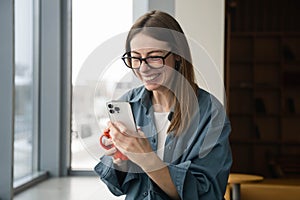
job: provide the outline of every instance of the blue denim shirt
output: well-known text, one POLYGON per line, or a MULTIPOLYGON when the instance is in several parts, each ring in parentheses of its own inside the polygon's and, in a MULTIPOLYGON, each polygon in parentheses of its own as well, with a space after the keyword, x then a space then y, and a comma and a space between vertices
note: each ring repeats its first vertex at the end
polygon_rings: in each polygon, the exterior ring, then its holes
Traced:
MULTIPOLYGON (((165 144, 164 155, 163 161, 167 164, 173 182, 181 199, 186 200, 212 200, 223 199, 232 162, 231 150, 228 139, 231 128, 223 106, 215 97, 202 89, 198 89, 197 97, 199 106, 199 118, 195 118, 185 133, 175 137, 173 132, 168 134, 165 144)), ((110 156, 103 156, 95 167, 95 171, 113 194, 117 196, 126 195, 126 199, 132 200, 145 199, 152 200, 170 199, 138 166, 131 162, 127 161, 128 172, 120 172, 114 165, 110 156)), ((142 86, 132 90, 125 94, 121 99, 130 102, 136 122, 148 138, 153 150, 157 151, 157 135, 153 115, 151 99, 151 93, 142 86)))

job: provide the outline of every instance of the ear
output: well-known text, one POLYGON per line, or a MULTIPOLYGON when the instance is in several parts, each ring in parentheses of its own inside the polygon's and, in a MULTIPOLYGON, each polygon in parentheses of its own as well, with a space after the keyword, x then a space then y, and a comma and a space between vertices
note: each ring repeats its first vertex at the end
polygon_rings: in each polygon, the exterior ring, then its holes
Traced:
POLYGON ((181 65, 182 59, 179 55, 175 54, 174 53, 175 63, 175 70, 179 71, 181 65))
POLYGON ((181 64, 181 57, 179 55, 175 54, 174 53, 175 62, 179 61, 181 64))
POLYGON ((175 60, 175 70, 179 71, 181 64, 181 60, 175 60))

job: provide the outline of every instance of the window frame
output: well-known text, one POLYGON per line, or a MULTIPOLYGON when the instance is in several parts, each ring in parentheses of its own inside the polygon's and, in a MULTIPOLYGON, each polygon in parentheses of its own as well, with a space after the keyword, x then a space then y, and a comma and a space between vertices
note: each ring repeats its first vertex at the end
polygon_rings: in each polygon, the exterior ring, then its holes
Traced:
POLYGON ((0 197, 6 199, 12 199, 13 194, 12 190, 13 186, 13 143, 14 137, 13 133, 14 125, 14 107, 12 103, 14 100, 14 51, 13 47, 14 43, 14 39, 13 35, 14 31, 13 23, 14 19, 14 8, 13 10, 14 2, 12 1, 0 1, 0 43, 3 45, 0 45, 0 58, 1 62, 0 73, 0 97, 1 101, 0 108, 0 118, 1 116, 0 125, 1 129, 0 152, 1 163, 0 164, 0 197))

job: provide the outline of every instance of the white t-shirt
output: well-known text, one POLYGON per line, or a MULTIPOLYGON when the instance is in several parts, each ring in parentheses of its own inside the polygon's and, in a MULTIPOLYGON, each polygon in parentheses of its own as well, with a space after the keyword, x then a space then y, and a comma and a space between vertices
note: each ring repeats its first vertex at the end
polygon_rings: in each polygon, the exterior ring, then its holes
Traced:
POLYGON ((157 130, 158 135, 157 154, 163 161, 164 150, 164 147, 167 135, 167 130, 170 124, 170 122, 168 119, 169 112, 154 112, 155 125, 157 130))

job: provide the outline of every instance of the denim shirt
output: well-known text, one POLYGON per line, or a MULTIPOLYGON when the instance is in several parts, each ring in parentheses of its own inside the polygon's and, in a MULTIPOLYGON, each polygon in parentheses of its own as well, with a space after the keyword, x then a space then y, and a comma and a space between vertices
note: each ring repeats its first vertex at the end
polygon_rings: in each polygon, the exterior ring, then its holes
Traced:
MULTIPOLYGON (((199 117, 195 117, 192 121, 189 128, 182 134, 175 136, 173 132, 168 134, 165 144, 163 161, 167 164, 173 182, 181 199, 186 200, 211 200, 224 199, 226 187, 232 161, 231 151, 228 139, 231 128, 223 106, 214 96, 199 88, 197 94, 197 98, 199 106, 199 117)), ((117 196, 126 195, 126 199, 133 200, 145 199, 152 200, 165 200, 170 199, 139 167, 130 161, 126 161, 128 167, 127 172, 120 172, 114 165, 110 156, 103 156, 95 167, 95 171, 113 194, 117 196)), ((153 115, 151 99, 151 93, 142 86, 131 90, 121 97, 121 100, 130 102, 137 126, 140 127, 147 137, 152 147, 153 151, 157 151, 157 135, 153 115)))

